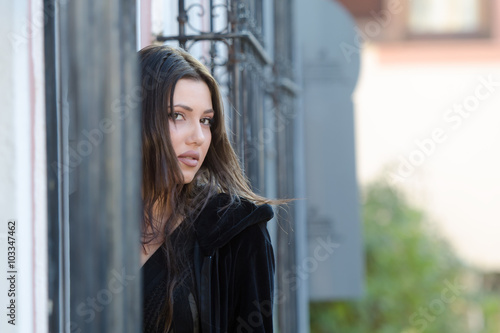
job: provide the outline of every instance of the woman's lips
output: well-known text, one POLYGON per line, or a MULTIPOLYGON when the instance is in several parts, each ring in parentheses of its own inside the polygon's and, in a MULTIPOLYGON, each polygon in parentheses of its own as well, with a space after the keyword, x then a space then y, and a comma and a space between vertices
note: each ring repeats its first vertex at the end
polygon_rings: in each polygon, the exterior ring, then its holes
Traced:
POLYGON ((179 156, 178 158, 181 162, 190 167, 196 167, 198 165, 198 161, 199 160, 188 157, 181 157, 179 156))
POLYGON ((194 151, 188 151, 178 156, 178 158, 181 162, 190 167, 195 167, 198 165, 200 156, 198 152, 194 151))

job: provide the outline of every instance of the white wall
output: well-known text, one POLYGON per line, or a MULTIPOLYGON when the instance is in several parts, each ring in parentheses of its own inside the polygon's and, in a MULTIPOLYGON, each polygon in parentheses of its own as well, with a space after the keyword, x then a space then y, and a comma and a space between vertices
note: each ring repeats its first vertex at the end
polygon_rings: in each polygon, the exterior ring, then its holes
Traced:
POLYGON ((44 13, 41 8, 42 0, 24 0, 12 2, 3 1, 1 5, 0 33, 2 48, 0 55, 0 102, 2 106, 0 114, 0 154, 1 158, 0 169, 0 265, 1 269, 0 290, 1 313, 0 332, 47 332, 47 247, 45 141, 44 86, 43 75, 43 31, 44 13), (16 273, 8 273, 7 250, 13 244, 15 248, 15 265, 12 270, 16 273), (8 323, 6 305, 15 300, 15 326, 8 323), (15 220, 15 243, 9 244, 8 224, 9 220, 15 220), (10 284, 5 277, 13 275, 15 279, 15 297, 9 297, 10 284))
POLYGON ((416 203, 428 211, 435 222, 436 232, 441 232, 451 243, 461 257, 475 266, 489 270, 500 270, 499 244, 500 220, 500 62, 453 62, 384 64, 380 62, 378 47, 369 44, 363 51, 362 73, 355 97, 358 167, 359 178, 364 184, 379 175, 393 181, 407 192, 416 203), (436 129, 442 133, 432 145, 429 140, 436 129), (464 117, 454 111, 455 105, 465 104, 470 106, 462 106, 464 117), (485 86, 484 81, 493 80, 492 87, 485 86), (417 142, 421 145, 425 140, 427 148, 420 148, 417 142))

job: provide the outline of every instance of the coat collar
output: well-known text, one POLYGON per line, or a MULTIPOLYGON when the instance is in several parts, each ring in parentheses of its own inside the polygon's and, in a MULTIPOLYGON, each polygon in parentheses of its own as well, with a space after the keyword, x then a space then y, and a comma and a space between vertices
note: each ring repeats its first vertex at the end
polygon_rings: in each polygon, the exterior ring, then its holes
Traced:
POLYGON ((227 208, 219 212, 220 208, 226 206, 230 201, 229 195, 225 194, 219 194, 211 198, 194 223, 195 233, 202 253, 206 256, 212 255, 216 249, 225 245, 234 237, 251 225, 270 220, 274 215, 273 211, 270 205, 266 204, 258 206, 245 199, 241 199, 240 202, 235 202, 227 208))

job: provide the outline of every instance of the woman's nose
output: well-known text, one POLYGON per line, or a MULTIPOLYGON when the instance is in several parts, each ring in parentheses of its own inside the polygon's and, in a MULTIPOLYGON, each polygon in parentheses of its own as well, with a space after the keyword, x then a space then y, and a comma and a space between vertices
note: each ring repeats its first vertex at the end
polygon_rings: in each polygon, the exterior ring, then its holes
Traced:
POLYGON ((197 122, 196 124, 193 124, 190 132, 189 141, 188 143, 192 143, 198 145, 202 145, 205 141, 206 137, 201 123, 197 122))

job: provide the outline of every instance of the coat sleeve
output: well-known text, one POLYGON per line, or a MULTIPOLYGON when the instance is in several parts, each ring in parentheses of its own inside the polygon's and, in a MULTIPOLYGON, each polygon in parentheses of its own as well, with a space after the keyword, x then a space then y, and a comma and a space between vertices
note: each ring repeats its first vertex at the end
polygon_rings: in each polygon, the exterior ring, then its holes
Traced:
POLYGON ((235 273, 236 279, 235 280, 234 319, 232 332, 252 333, 269 332, 273 332, 273 303, 275 262, 273 250, 269 234, 266 228, 266 221, 249 227, 239 236, 239 247, 236 258, 235 273))

